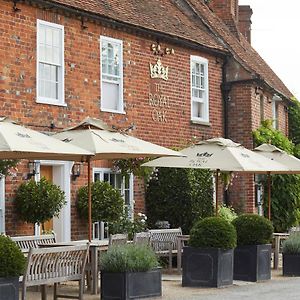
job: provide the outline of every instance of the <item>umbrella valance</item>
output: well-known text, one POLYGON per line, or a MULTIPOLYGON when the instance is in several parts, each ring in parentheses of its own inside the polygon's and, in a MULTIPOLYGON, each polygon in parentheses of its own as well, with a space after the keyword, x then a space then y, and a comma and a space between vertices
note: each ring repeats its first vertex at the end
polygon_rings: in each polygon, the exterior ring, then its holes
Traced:
POLYGON ((62 142, 47 135, 39 132, 19 125, 15 122, 5 117, 0 117, 0 159, 41 159, 58 160, 85 161, 87 157, 93 155, 90 151, 62 142))

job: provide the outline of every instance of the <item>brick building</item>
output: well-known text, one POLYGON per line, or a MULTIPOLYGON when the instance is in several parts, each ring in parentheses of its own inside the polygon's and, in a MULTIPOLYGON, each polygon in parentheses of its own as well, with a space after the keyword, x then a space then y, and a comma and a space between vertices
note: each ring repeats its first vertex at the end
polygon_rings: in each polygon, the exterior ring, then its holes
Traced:
MULTIPOLYGON (((0 96, 1 114, 15 120, 24 125, 45 132, 54 132, 77 123, 87 116, 98 118, 117 128, 134 128, 131 134, 148 141, 168 147, 186 145, 192 141, 218 136, 228 137, 250 148, 253 144, 251 131, 259 126, 261 119, 274 119, 274 125, 287 134, 287 116, 286 107, 292 94, 251 46, 251 9, 247 6, 238 6, 238 0, 213 0, 209 2, 202 0, 121 0, 92 1, 46 0, 16 1, 0 0, 0 34, 1 38, 0 57, 0 96)), ((76 190, 87 182, 87 171, 74 181, 71 177, 72 162, 41 161, 36 180, 45 175, 63 188, 68 202, 59 219, 55 218, 52 225, 61 240, 85 237, 87 229, 86 223, 78 218, 75 203, 76 190)), ((19 221, 14 211, 13 199, 15 190, 28 172, 28 161, 21 161, 15 174, 2 179, 0 189, 0 230, 12 235, 33 233, 34 227, 19 221)), ((95 179, 108 180, 126 195, 126 203, 136 211, 144 210, 144 189, 142 183, 131 176, 127 183, 110 169, 111 165, 106 160, 93 163, 95 179)), ((231 195, 232 201, 244 201, 246 211, 255 211, 253 176, 240 176, 231 195)))

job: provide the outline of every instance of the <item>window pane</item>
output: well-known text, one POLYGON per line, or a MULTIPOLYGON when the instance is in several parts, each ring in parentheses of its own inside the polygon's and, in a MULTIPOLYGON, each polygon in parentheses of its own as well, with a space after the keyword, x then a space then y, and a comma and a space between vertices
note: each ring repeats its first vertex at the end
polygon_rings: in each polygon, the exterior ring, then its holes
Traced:
POLYGON ((125 183, 125 189, 129 189, 130 185, 130 176, 128 175, 129 176, 125 176, 125 181, 124 179, 125 183))
POLYGON ((51 97, 51 87, 52 89, 51 85, 51 82, 47 81, 43 82, 45 83, 45 97, 51 97))
POLYGON ((109 177, 110 177, 108 173, 104 173, 104 180, 105 182, 109 182, 109 177))
POLYGON ((102 92, 102 100, 101 98, 102 108, 106 109, 117 110, 118 110, 119 96, 119 86, 118 84, 103 82, 102 87, 103 91, 102 92))
POLYGON ((128 205, 130 204, 130 195, 129 190, 125 190, 125 194, 124 195, 125 199, 123 200, 125 200, 125 204, 128 205))
POLYGON ((192 106, 193 110, 193 117, 200 118, 204 117, 203 116, 203 104, 198 102, 193 102, 192 106))
POLYGON ((52 46, 52 29, 49 27, 47 27, 46 30, 46 44, 52 46))
POLYGON ((39 43, 40 43, 44 44, 45 42, 45 33, 46 35, 45 31, 45 27, 44 26, 40 26, 39 29, 39 43))
POLYGON ((52 62, 55 64, 59 65, 60 63, 60 49, 56 47, 53 47, 52 51, 53 51, 52 55, 53 59, 52 62))
POLYGON ((46 52, 45 47, 44 45, 40 45, 39 48, 39 60, 41 61, 45 61, 45 54, 46 52))
POLYGON ((39 80, 39 96, 44 97, 45 96, 44 89, 45 89, 44 85, 44 81, 43 80, 39 80))
POLYGON ((100 173, 94 173, 94 179, 95 183, 96 181, 100 181, 100 173))
POLYGON ((111 174, 110 177, 110 184, 115 188, 116 187, 115 174, 111 174))
POLYGON ((119 174, 114 175, 116 176, 116 188, 120 190, 121 190, 122 184, 122 176, 123 175, 119 174))
POLYGON ((53 46, 55 47, 59 47, 60 45, 60 30, 54 29, 53 30, 53 46))

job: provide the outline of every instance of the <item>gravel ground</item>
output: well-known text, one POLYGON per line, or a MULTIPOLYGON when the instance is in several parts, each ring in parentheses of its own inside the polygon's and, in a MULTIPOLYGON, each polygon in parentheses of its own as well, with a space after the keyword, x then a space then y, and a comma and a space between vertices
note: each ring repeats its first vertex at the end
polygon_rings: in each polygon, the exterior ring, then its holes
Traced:
MULTIPOLYGON (((281 299, 293 300, 300 299, 300 277, 284 277, 281 275, 282 271, 280 268, 278 271, 272 271, 272 280, 256 283, 239 281, 235 281, 232 286, 224 288, 190 288, 181 286, 181 275, 163 275, 163 297, 147 298, 154 300, 182 300, 186 299, 197 300, 242 300, 252 299, 259 300, 283 300, 281 299)), ((60 288, 64 293, 76 293, 78 289, 78 285, 73 283, 62 284, 60 288)), ((30 300, 40 300, 40 292, 29 291, 27 299, 30 300)), ((100 300, 100 295, 90 295, 89 293, 85 293, 84 298, 86 300, 100 300)), ((48 287, 48 299, 52 299, 52 288, 48 287)))

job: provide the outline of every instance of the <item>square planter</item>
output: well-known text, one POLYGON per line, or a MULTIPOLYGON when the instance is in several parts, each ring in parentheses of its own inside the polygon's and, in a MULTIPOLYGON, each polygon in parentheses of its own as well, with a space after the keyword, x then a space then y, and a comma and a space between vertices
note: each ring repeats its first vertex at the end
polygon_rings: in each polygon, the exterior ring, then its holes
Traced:
POLYGON ((233 281, 233 249, 227 250, 216 248, 205 248, 183 247, 182 286, 197 287, 220 287, 224 286, 231 285, 233 281))
POLYGON ((300 254, 287 254, 283 253, 283 276, 300 276, 300 254))
POLYGON ((239 280, 255 282, 258 281, 271 279, 271 244, 265 244, 263 245, 259 245, 239 246, 235 248, 234 253, 234 280, 239 280))
POLYGON ((18 300, 19 298, 19 277, 12 277, 8 278, 0 278, 0 300, 18 300))
POLYGON ((155 269, 145 272, 124 272, 116 273, 101 271, 101 299, 103 300, 116 299, 120 300, 135 299, 139 299, 143 298, 160 296, 162 295, 161 276, 161 269, 155 269))

